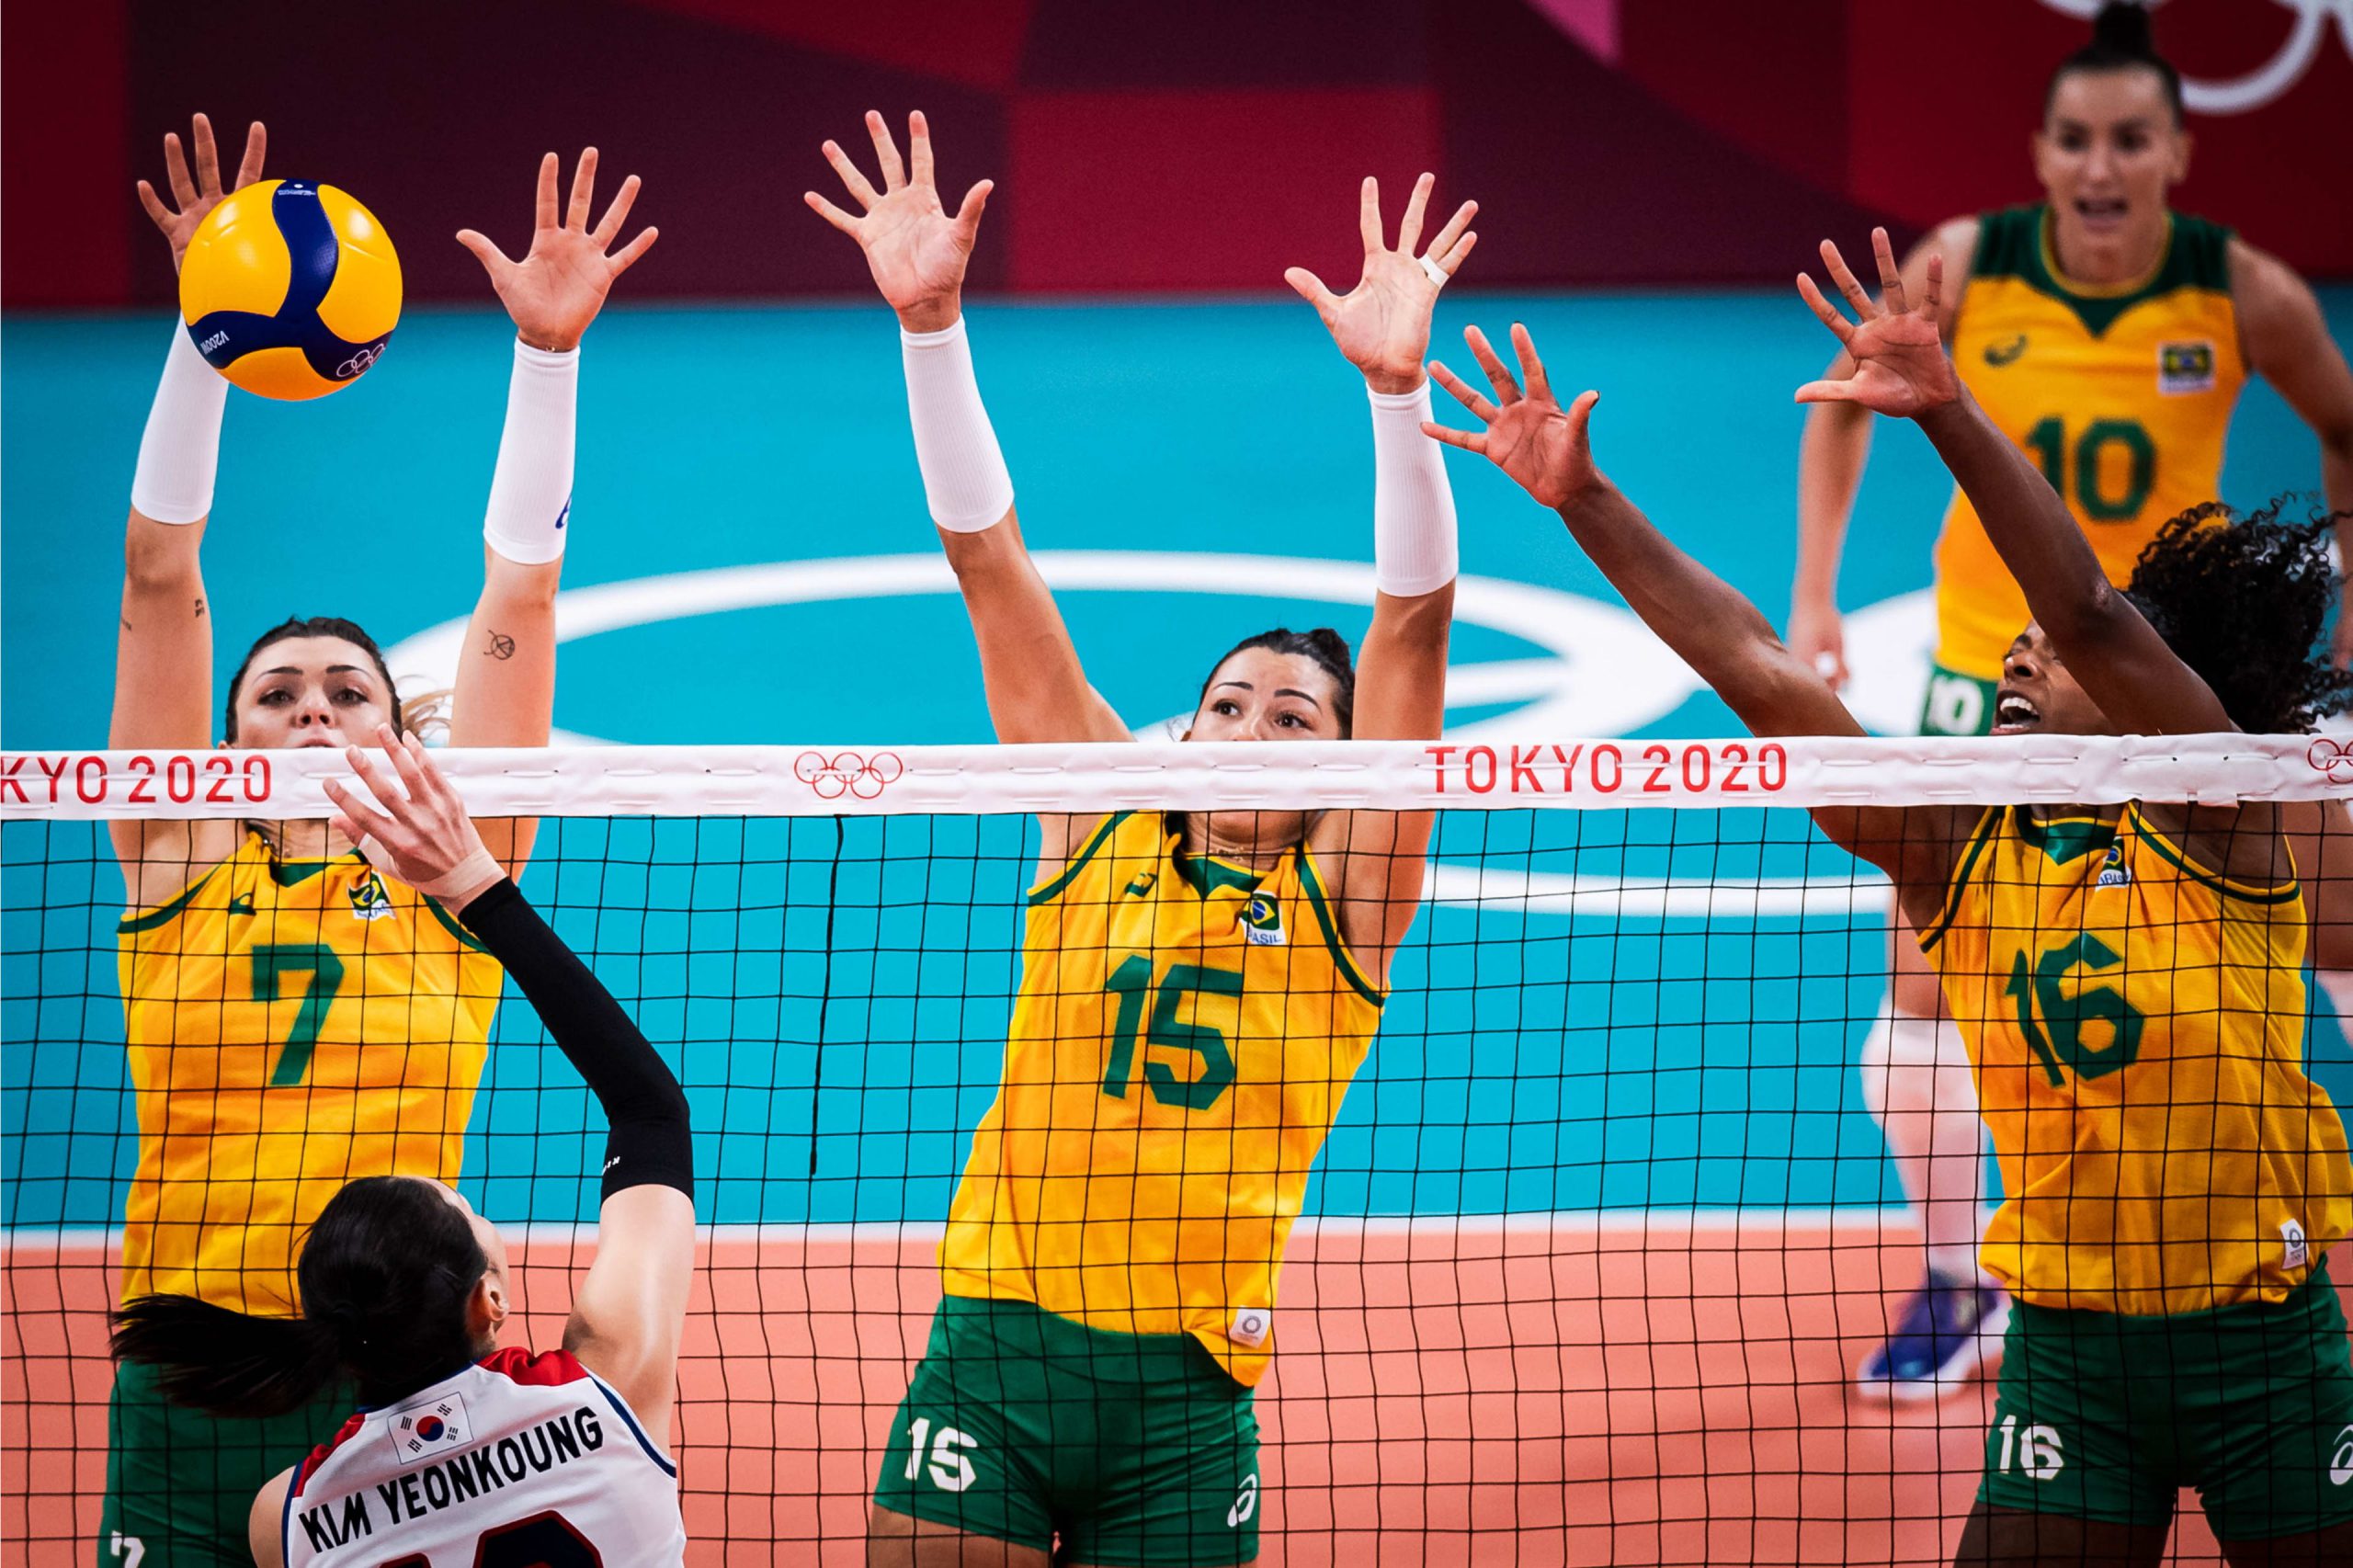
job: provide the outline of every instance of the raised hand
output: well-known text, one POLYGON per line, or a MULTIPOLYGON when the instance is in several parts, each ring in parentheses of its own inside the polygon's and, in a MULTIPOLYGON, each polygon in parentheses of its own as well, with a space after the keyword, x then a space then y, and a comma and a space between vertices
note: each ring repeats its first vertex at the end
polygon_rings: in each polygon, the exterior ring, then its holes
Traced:
POLYGON ((1881 301, 1874 302, 1831 241, 1822 241, 1821 252, 1827 272, 1860 321, 1854 324, 1824 296, 1808 274, 1798 275, 1798 291, 1855 361, 1855 372, 1843 381, 1820 380, 1802 386, 1794 395, 1799 403, 1850 402, 1893 417, 1914 417, 1952 402, 1960 395, 1959 382, 1942 346, 1937 322, 1942 267, 1941 255, 1929 256, 1923 299, 1915 305, 1907 301, 1905 289, 1886 230, 1875 227, 1871 235, 1882 288, 1881 301))
POLYGON ((1586 391, 1564 411, 1558 403, 1527 328, 1515 323, 1510 334, 1526 383, 1525 392, 1476 326, 1465 328, 1465 340, 1497 394, 1492 403, 1438 362, 1429 364, 1429 374, 1486 426, 1483 431, 1462 432, 1426 421, 1421 428, 1434 439, 1485 456, 1545 506, 1558 508, 1601 479, 1592 460, 1587 436, 1588 420, 1599 393, 1586 391))
POLYGON ((261 176, 266 149, 266 129, 259 120, 250 124, 244 153, 233 184, 223 189, 214 136, 207 117, 199 112, 192 117, 192 135, 195 155, 195 176, 193 180, 177 134, 167 132, 164 139, 167 179, 176 209, 166 206, 149 181, 140 179, 135 189, 144 210, 170 244, 176 273, 198 226, 228 192, 254 184, 261 176))
POLYGON ((658 239, 658 229, 647 226, 618 252, 610 251, 642 186, 637 176, 628 176, 595 229, 588 228, 598 154, 593 146, 580 154, 567 208, 559 214, 558 196, 559 157, 552 151, 543 157, 538 178, 536 222, 529 250, 518 264, 481 233, 470 229, 459 231, 456 240, 481 261, 524 343, 539 349, 563 353, 574 349, 600 311, 612 282, 636 262, 658 239))
POLYGON ((463 803, 413 732, 396 735, 389 725, 378 727, 376 738, 401 783, 392 783, 381 766, 358 745, 347 747, 347 758, 374 801, 366 804, 358 791, 334 778, 322 779, 322 787, 335 809, 330 824, 366 854, 370 862, 416 890, 439 900, 453 912, 506 874, 489 854, 463 803))
POLYGON ((821 150, 863 212, 856 218, 812 190, 803 199, 819 216, 860 244, 878 289, 909 332, 938 331, 953 324, 961 309, 961 290, 992 181, 983 179, 970 187, 953 215, 945 210, 935 183, 932 149, 926 121, 920 110, 909 116, 909 164, 903 165, 899 151, 881 114, 870 110, 864 119, 878 156, 884 188, 879 193, 838 144, 827 140, 821 150))
POLYGON ((1435 176, 1425 172, 1416 181, 1401 220, 1396 248, 1385 245, 1377 180, 1368 176, 1360 189, 1359 222, 1365 251, 1361 278, 1347 295, 1335 295, 1315 274, 1302 267, 1287 268, 1284 279, 1315 308, 1344 356, 1360 369, 1376 392, 1405 392, 1421 384, 1434 307, 1444 279, 1450 278, 1476 244, 1478 234, 1467 229, 1478 205, 1468 200, 1459 208, 1423 253, 1415 255, 1435 176))

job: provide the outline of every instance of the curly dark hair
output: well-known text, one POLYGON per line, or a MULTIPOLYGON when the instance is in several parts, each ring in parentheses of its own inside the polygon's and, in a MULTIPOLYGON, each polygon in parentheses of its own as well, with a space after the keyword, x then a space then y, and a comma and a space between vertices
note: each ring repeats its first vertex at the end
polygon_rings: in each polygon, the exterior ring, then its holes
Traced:
POLYGON ((2281 516, 2299 498, 2290 494, 2243 517, 2220 501, 2202 502, 2170 519, 2142 551, 2124 593, 2179 658, 2210 685, 2234 724, 2248 733, 2298 733, 2353 701, 2353 675, 2335 668, 2318 645, 2336 591, 2326 542, 2333 525, 2352 516, 2310 507, 2302 521, 2281 516))

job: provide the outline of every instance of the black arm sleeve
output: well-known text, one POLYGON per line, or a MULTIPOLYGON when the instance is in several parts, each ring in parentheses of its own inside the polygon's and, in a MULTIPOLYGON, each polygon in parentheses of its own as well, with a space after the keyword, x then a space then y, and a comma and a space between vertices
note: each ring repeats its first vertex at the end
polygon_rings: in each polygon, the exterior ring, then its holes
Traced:
POLYGON ((693 1158, 688 1104, 679 1083, 620 1004, 530 904, 511 879, 503 879, 468 903, 459 915, 534 1005, 550 1034, 594 1093, 608 1117, 609 1131, 601 1191, 604 1199, 638 1185, 668 1185, 693 1198, 693 1158))

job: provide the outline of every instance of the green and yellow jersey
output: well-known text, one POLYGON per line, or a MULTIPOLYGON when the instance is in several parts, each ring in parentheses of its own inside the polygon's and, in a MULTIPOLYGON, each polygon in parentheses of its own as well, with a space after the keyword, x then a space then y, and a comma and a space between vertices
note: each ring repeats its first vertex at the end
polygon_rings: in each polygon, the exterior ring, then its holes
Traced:
POLYGON ((191 1295, 239 1312, 289 1316, 298 1309, 293 1260, 301 1236, 335 1192, 356 1176, 400 1173, 454 1181, 504 972, 451 915, 408 887, 381 877, 356 852, 330 861, 281 861, 252 833, 234 853, 171 902, 119 921, 119 965, 141 1142, 125 1219, 123 1298, 158 1291, 191 1295))
MULTIPOLYGON (((2039 205, 1984 213, 1949 347, 1957 372, 1996 426, 2036 461, 2074 514, 2112 583, 2126 582, 2142 550, 2171 517, 2218 495, 2228 422, 2247 375, 2228 281, 2229 230, 2196 217, 2176 213, 2163 256, 2150 275, 2112 289, 2097 290, 2062 278, 2051 250, 2047 208, 2039 205)), ((1955 490, 1935 552, 1938 666, 1979 680, 1997 679, 2007 647, 2031 618, 2023 597, 1967 499, 1955 490)))
POLYGON ((1378 1028, 1382 997, 1348 952, 1313 855, 1296 846, 1263 875, 1217 859, 1183 856, 1174 820, 1154 812, 1121 812, 1104 821, 1060 874, 1029 893, 1021 974, 999 1095, 978 1129, 939 1252, 948 1295, 1022 1301, 1099 1330, 1194 1335, 1240 1383, 1256 1385, 1272 1355, 1272 1311, 1284 1245, 1301 1209, 1311 1167, 1378 1028))
POLYGON ((2042 1306, 2154 1317, 2286 1298, 2353 1220, 2353 1167, 2337 1110, 2301 1069, 2307 1009, 2302 967, 2307 917, 2296 881, 2263 888, 2228 880, 2195 863, 2133 804, 2097 815, 2036 822, 2023 807, 1988 809, 1969 840, 1939 919, 1920 937, 1971 1048, 1983 1114, 2000 1165, 2004 1199, 1982 1246, 1984 1267, 2022 1301, 2042 1306))

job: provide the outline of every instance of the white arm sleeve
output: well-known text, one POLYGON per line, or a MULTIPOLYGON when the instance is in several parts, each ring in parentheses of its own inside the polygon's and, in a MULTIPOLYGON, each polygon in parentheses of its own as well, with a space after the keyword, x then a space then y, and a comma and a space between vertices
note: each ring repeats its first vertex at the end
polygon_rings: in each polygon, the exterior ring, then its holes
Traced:
POLYGON ((161 523, 186 525, 202 520, 212 508, 220 443, 228 383, 201 356, 183 323, 174 320, 174 339, 142 436, 131 495, 131 506, 142 516, 161 523))
POLYGON ((1455 578, 1458 571, 1457 517, 1439 445, 1419 428, 1433 412, 1427 381, 1407 393, 1387 394, 1370 391, 1376 462, 1374 548, 1377 588, 1393 597, 1409 597, 1432 593, 1455 578))
POLYGON ((901 329, 903 357, 915 449, 931 517, 938 526, 951 532, 981 532, 1003 519, 1014 505, 1012 482, 979 392, 963 318, 938 333, 915 334, 901 329))
POLYGON ((483 528, 484 540, 500 556, 521 564, 540 564, 559 560, 564 551, 574 472, 576 400, 580 351, 555 353, 532 347, 517 340, 507 405, 483 528))

